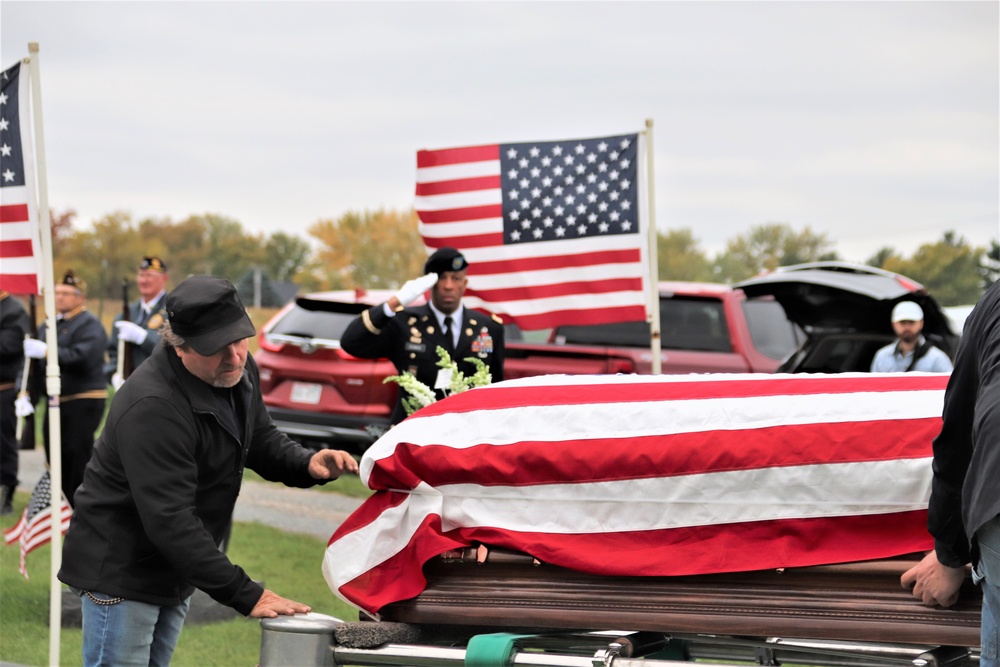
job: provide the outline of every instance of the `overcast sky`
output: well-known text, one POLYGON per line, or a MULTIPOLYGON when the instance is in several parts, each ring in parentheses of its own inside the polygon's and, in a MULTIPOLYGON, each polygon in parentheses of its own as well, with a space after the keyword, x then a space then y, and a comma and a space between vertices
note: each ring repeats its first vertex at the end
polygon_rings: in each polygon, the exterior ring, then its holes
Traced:
POLYGON ((55 210, 75 209, 82 225, 115 210, 179 220, 192 214, 219 213, 238 219, 249 231, 306 233, 311 223, 352 210, 412 207, 417 149, 593 137, 643 130, 645 119, 654 119, 656 214, 659 229, 689 227, 709 254, 754 225, 777 221, 828 235, 844 258, 861 262, 885 245, 907 254, 951 229, 980 246, 1000 236, 1000 3, 989 2, 281 2, 3 2, 0 6, 0 50, 4 69, 26 54, 28 41, 39 42, 50 205, 55 210))

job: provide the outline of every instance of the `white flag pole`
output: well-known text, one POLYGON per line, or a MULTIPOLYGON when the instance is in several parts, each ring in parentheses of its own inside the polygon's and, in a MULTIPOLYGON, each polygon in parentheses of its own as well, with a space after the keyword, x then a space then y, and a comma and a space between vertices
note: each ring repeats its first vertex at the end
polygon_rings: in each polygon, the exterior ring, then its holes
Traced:
POLYGON ((653 128, 653 119, 646 119, 646 146, 648 207, 647 218, 648 225, 649 267, 649 288, 650 294, 649 305, 651 341, 651 373, 655 375, 661 374, 661 331, 658 277, 658 267, 657 244, 658 238, 655 213, 655 184, 654 161, 653 128))
POLYGON ((41 241, 43 290, 46 319, 47 362, 46 367, 46 393, 48 397, 50 491, 51 515, 51 572, 49 610, 49 665, 56 666, 60 665, 61 587, 56 575, 61 567, 62 510, 61 429, 59 399, 61 392, 61 377, 58 363, 57 330, 55 313, 53 256, 50 217, 47 193, 47 179, 41 102, 38 43, 33 42, 28 44, 32 92, 32 103, 35 143, 35 159, 38 190, 38 216, 41 241))

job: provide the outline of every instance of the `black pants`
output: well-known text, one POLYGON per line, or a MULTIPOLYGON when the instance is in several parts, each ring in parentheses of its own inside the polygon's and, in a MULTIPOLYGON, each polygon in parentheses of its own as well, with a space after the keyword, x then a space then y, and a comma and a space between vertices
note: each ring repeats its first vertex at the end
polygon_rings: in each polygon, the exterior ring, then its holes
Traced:
MULTIPOLYGON (((74 506, 73 495, 82 482, 84 470, 92 454, 94 442, 94 436, 103 415, 106 399, 102 398, 95 399, 83 398, 60 403, 62 488, 68 502, 74 506)), ((46 459, 50 461, 49 452, 49 413, 46 409, 44 430, 46 459)))
POLYGON ((14 404, 18 392, 16 388, 10 388, 0 392, 0 486, 11 486, 16 487, 18 483, 19 457, 19 447, 16 437, 16 418, 14 404))

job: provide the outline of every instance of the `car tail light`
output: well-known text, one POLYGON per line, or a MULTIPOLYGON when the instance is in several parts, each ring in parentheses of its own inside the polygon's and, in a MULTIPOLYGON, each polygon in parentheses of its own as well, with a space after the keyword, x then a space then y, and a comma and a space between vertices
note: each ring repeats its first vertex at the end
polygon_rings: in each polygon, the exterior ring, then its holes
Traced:
POLYGON ((895 278, 898 283, 905 289, 911 292, 916 292, 923 293, 925 290, 923 286, 903 276, 897 275, 895 278))
POLYGON ((283 348, 283 343, 273 341, 269 339, 266 332, 262 331, 258 339, 260 349, 262 349, 271 352, 278 352, 283 348))
POLYGON ((635 367, 633 361, 626 359, 612 359, 609 364, 608 369, 609 374, 631 374, 635 373, 635 367))

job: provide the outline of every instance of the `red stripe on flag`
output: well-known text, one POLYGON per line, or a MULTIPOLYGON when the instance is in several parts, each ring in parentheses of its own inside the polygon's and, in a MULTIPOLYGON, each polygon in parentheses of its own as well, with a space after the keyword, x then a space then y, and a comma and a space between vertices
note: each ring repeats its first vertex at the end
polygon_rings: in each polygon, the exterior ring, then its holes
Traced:
POLYGON ((872 427, 870 422, 804 424, 725 432, 726 447, 719 447, 720 433, 715 431, 655 435, 629 439, 627 447, 616 438, 575 439, 567 441, 521 442, 499 446, 490 443, 455 449, 444 445, 397 444, 392 457, 380 459, 370 473, 369 486, 376 488, 415 488, 421 481, 433 487, 466 483, 488 486, 530 487, 536 485, 564 483, 568 478, 578 484, 762 469, 780 467, 923 458, 930 456, 929 444, 941 429, 941 418, 888 421, 879 426, 879 439, 883 444, 874 456, 866 438, 872 427), (770 447, 773 442, 796 442, 796 450, 770 447))
POLYGON ((19 222, 24 222, 29 220, 29 210, 27 204, 12 204, 8 205, 0 205, 0 223, 19 222))
POLYGON ((602 282, 572 282, 526 287, 517 287, 489 290, 468 290, 467 295, 475 296, 486 302, 497 303, 584 294, 600 294, 624 291, 637 291, 643 289, 641 278, 608 279, 602 282))
POLYGON ((31 294, 35 294, 39 293, 38 278, 36 274, 8 274, 4 273, 0 275, 0 289, 16 295, 31 294))
POLYGON ((500 145, 484 145, 482 146, 466 147, 436 150, 421 150, 417 152, 417 169, 473 162, 479 162, 500 159, 500 145))
POLYGON ((499 190, 502 178, 498 175, 435 182, 416 183, 416 196, 425 196, 456 193, 461 192, 487 190, 499 190))
POLYGON ((31 240, 27 239, 20 240, 0 241, 0 259, 27 257, 33 257, 33 249, 31 240))
POLYGON ((425 245, 430 248, 457 247, 466 250, 500 246, 503 242, 503 237, 502 233, 483 233, 485 234, 470 235, 458 237, 424 237, 423 240, 425 245))
POLYGON ((645 320, 646 316, 645 305, 619 307, 583 310, 553 310, 542 313, 512 316, 508 313, 504 313, 506 322, 507 317, 514 321, 524 330, 535 330, 552 328, 563 325, 576 325, 605 324, 611 322, 623 322, 645 320))
POLYGON ((506 260, 477 262, 474 266, 470 267, 470 275, 486 275, 569 268, 587 267, 606 264, 633 264, 641 260, 641 252, 636 248, 617 250, 604 250, 578 253, 516 258, 506 260))
POLYGON ((433 211, 418 211, 420 220, 426 224, 469 221, 502 217, 502 208, 500 204, 433 211))

